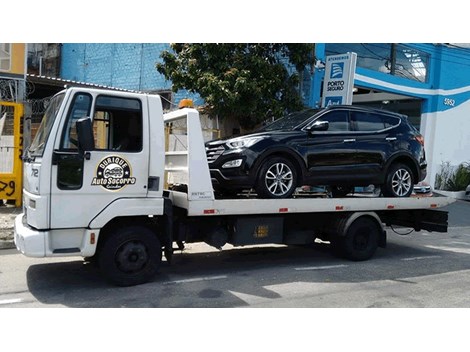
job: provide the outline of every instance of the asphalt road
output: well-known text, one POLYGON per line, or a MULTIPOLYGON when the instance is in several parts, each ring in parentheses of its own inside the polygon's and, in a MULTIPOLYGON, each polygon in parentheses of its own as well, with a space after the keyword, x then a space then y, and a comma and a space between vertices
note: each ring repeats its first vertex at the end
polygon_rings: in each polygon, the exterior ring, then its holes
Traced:
POLYGON ((450 206, 452 226, 447 233, 414 233, 408 236, 401 236, 389 231, 387 248, 379 249, 371 260, 364 262, 351 262, 336 258, 330 254, 329 245, 321 242, 307 247, 289 246, 271 246, 234 248, 227 245, 221 252, 203 244, 189 244, 184 252, 176 252, 172 266, 164 263, 159 276, 152 282, 140 286, 124 288, 111 286, 103 280, 96 268, 90 264, 85 264, 81 258, 26 258, 14 250, 0 250, 0 307, 148 307, 183 308, 254 307, 336 307, 340 308, 359 307, 470 307, 470 228, 467 224, 470 213, 470 203, 458 202, 450 206))
POLYGON ((0 330, 4 339, 26 350, 64 351, 82 351, 85 343, 89 346, 106 344, 106 349, 115 351, 144 350, 151 346, 192 351, 200 347, 207 351, 234 351, 259 349, 273 351, 317 349, 359 351, 363 352, 375 350, 394 351, 405 349, 433 351, 464 350, 467 345, 467 321, 470 302, 470 202, 457 202, 450 205, 450 227, 448 233, 415 233, 403 237, 388 230, 388 248, 379 249, 371 260, 364 262, 351 262, 332 257, 328 244, 319 243, 306 247, 273 246, 214 249, 203 244, 188 245, 186 250, 175 254, 174 264, 162 266, 159 276, 147 284, 126 288, 114 287, 105 282, 96 268, 79 258, 26 258, 14 250, 0 250, 0 330), (57 309, 13 309, 18 308, 125 308, 148 308, 135 310, 57 309), (160 308, 304 308, 297 309, 165 309, 160 308), (466 309, 378 309, 383 308, 432 308, 468 308, 466 309), (305 308, 344 308, 340 309, 309 309, 305 308), (376 308, 358 310, 345 308, 376 308))

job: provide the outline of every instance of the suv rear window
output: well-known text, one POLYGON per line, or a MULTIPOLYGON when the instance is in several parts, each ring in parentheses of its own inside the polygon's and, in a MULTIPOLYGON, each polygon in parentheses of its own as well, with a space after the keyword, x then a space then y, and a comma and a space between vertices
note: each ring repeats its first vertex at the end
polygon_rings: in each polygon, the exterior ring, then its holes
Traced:
POLYGON ((364 132, 368 132, 379 131, 388 128, 393 127, 399 124, 400 120, 399 118, 391 116, 383 115, 375 113, 361 112, 355 111, 351 113, 351 118, 356 131, 364 132))

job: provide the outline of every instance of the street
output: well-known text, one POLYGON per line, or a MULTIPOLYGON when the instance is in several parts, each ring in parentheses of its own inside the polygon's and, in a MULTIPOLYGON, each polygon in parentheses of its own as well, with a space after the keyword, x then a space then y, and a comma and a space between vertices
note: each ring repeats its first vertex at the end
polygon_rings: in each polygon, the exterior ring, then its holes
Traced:
MULTIPOLYGON (((164 262, 159 274, 153 282, 133 287, 114 287, 104 281, 97 268, 78 257, 64 258, 26 258, 13 249, 0 251, 0 307, 79 307, 83 308, 100 307, 216 308, 243 307, 332 307, 345 308, 360 307, 364 308, 401 307, 405 308, 438 307, 470 307, 470 226, 469 222, 470 202, 459 201, 449 206, 451 226, 448 233, 413 233, 408 236, 399 236, 389 229, 387 249, 380 248, 371 260, 364 262, 351 262, 331 256, 328 244, 320 243, 304 247, 297 246, 225 247, 222 252, 203 244, 189 244, 183 252, 176 252, 171 266, 164 262)), ((404 234, 405 228, 396 231, 404 234)))

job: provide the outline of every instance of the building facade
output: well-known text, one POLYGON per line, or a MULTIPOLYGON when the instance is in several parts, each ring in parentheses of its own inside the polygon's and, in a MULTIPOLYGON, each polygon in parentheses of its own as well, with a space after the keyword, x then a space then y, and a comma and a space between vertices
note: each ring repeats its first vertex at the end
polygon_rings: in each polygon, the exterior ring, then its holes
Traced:
MULTIPOLYGON (((441 165, 447 163, 454 166, 470 161, 470 46, 454 44, 353 44, 317 44, 316 49, 316 58, 323 63, 326 56, 348 52, 356 52, 358 56, 354 82, 353 104, 372 106, 407 114, 413 124, 424 136, 428 167, 428 176, 426 181, 434 186, 436 173, 440 172, 441 165)), ((321 87, 324 71, 320 65, 316 65, 310 105, 314 106, 319 104, 321 93, 321 87)))
MULTIPOLYGON (((326 56, 350 52, 357 53, 357 66, 355 71, 353 104, 371 106, 407 114, 411 122, 424 135, 428 164, 428 173, 427 182, 434 186, 435 176, 444 162, 454 165, 470 161, 470 47, 454 44, 398 44, 382 43, 366 44, 362 43, 332 44, 318 43, 315 47, 316 60, 313 74, 304 75, 304 79, 301 89, 305 105, 314 107, 320 105, 326 56)), ((156 71, 155 65, 160 59, 161 51, 169 49, 169 44, 136 43, 124 44, 62 44, 61 78, 140 91, 161 93, 164 100, 171 100, 173 106, 184 98, 193 98, 198 106, 204 102, 196 95, 192 95, 185 91, 180 91, 175 94, 171 93, 171 83, 156 71)))

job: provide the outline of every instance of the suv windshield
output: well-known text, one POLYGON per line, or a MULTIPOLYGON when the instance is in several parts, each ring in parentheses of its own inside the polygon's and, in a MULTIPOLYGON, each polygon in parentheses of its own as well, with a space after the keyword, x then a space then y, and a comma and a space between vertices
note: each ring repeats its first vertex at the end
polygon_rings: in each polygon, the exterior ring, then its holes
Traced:
POLYGON ((265 131, 286 130, 292 130, 296 127, 300 125, 321 110, 317 109, 309 109, 303 111, 291 113, 275 121, 267 126, 263 127, 260 131, 265 131))
POLYGON ((42 156, 44 151, 44 147, 51 130, 52 126, 65 95, 65 93, 60 93, 52 98, 45 112, 35 137, 29 149, 31 156, 42 156))

